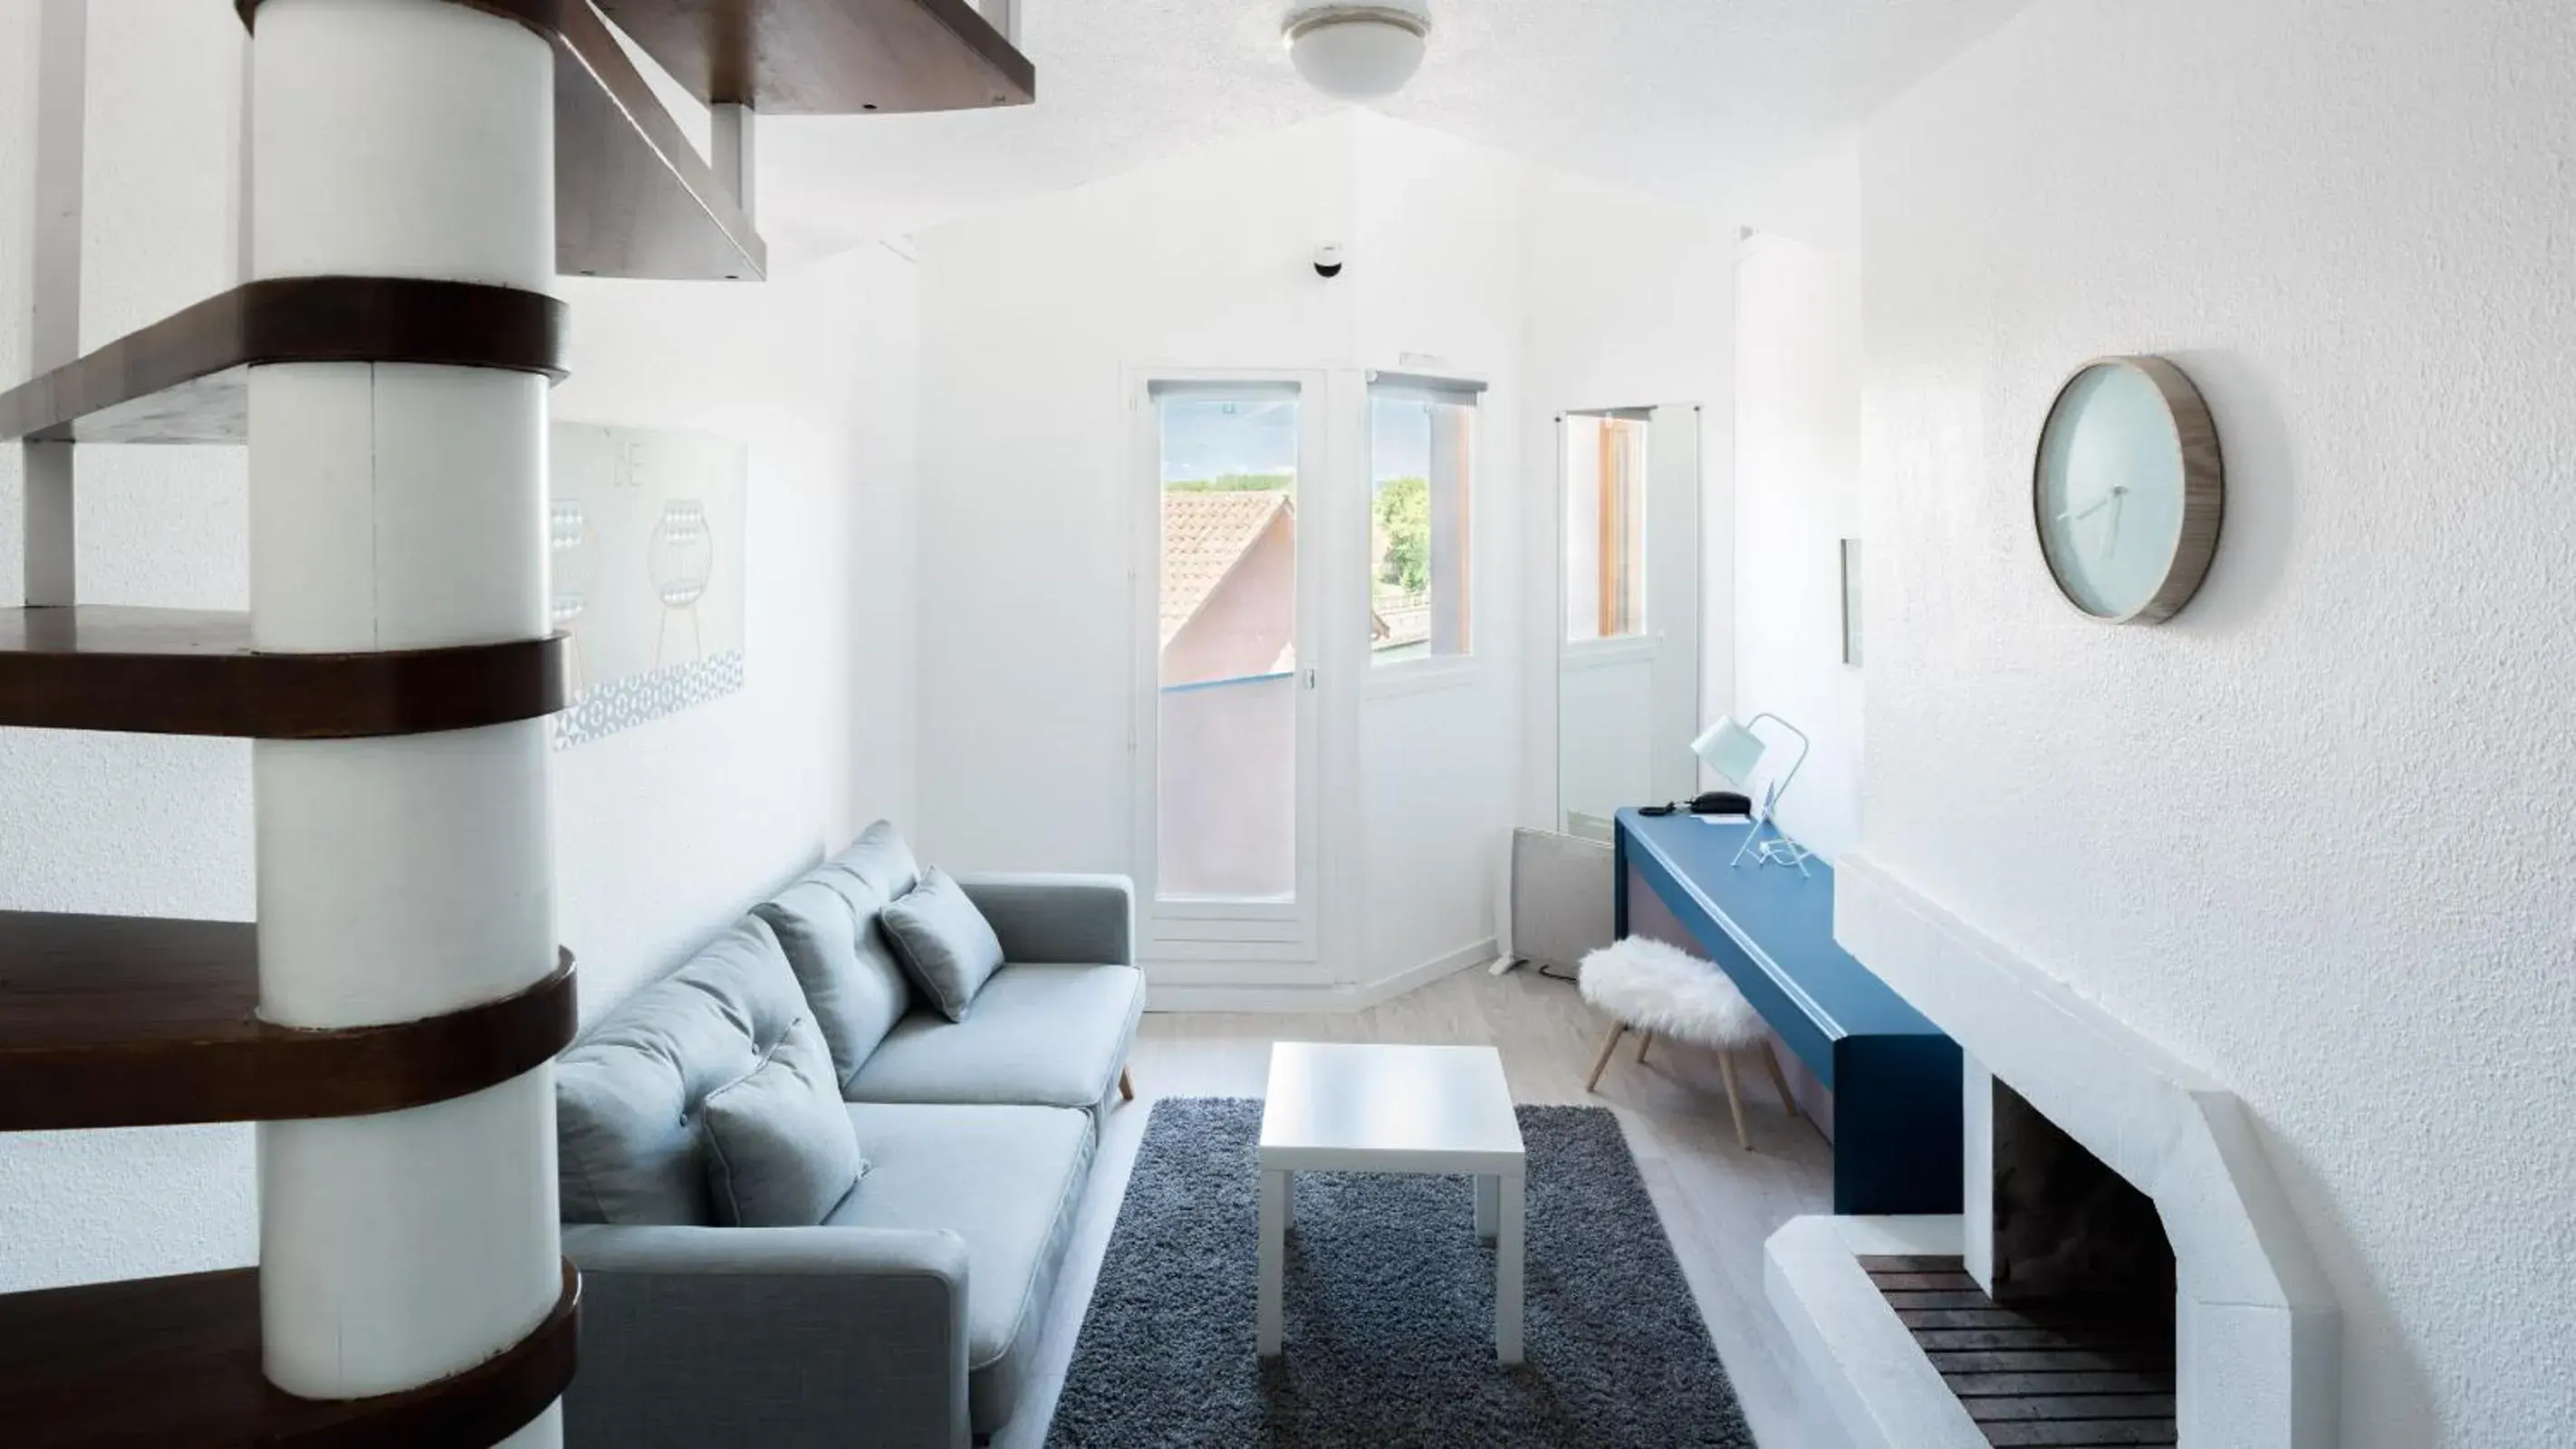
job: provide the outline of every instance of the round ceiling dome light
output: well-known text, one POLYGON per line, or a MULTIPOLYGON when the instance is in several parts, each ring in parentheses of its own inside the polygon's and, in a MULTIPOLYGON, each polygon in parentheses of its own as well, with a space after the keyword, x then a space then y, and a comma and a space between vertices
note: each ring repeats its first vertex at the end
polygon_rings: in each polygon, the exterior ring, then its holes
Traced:
POLYGON ((1414 75, 1423 60, 1430 23, 1427 11, 1414 4, 1324 4, 1293 13, 1283 26, 1283 38, 1297 72, 1310 84, 1328 96, 1347 101, 1374 101, 1393 95, 1414 75))

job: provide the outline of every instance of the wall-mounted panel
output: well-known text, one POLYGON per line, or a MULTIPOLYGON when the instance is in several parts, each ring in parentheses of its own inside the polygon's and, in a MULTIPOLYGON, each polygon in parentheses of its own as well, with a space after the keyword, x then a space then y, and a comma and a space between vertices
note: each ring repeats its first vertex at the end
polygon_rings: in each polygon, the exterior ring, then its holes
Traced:
POLYGON ((552 620, 569 639, 572 704, 555 722, 556 747, 567 748, 739 691, 744 681, 745 449, 741 442, 705 433, 560 422, 552 425, 549 530, 552 620))

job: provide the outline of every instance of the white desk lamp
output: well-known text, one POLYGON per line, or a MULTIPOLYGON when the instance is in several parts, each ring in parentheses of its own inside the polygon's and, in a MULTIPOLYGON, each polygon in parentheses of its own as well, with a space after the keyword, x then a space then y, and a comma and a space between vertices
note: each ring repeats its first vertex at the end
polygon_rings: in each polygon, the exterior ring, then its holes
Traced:
POLYGON ((1803 861, 1812 853, 1781 833, 1778 840, 1755 845, 1765 823, 1776 824, 1776 807, 1810 750, 1809 737, 1781 717, 1766 710, 1742 725, 1731 717, 1722 717, 1692 743, 1693 752, 1718 776, 1753 801, 1750 828, 1730 866, 1739 864, 1749 849, 1759 865, 1782 863, 1796 866, 1803 877, 1808 874, 1803 861), (1768 721, 1796 740, 1797 752, 1786 769, 1770 780, 1756 799, 1754 785, 1762 766, 1773 746, 1752 728, 1768 721))

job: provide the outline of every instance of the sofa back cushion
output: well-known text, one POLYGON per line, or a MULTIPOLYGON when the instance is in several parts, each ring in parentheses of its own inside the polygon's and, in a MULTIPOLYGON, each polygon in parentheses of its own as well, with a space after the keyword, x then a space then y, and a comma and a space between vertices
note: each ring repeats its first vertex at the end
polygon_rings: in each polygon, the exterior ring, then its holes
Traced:
POLYGON ((870 825, 853 844, 828 861, 823 869, 845 872, 870 886, 881 901, 893 901, 909 893, 919 882, 920 870, 911 850, 897 829, 888 821, 880 820, 870 825))
POLYGON ((845 1087, 912 1004, 912 989, 876 922, 885 898, 855 873, 827 864, 753 909, 771 928, 783 948, 828 1047, 835 1085, 845 1087))
POLYGON ((561 1213, 566 1222, 703 1225, 715 1223, 696 1120, 706 1095, 753 1072, 809 1010, 771 928, 757 917, 745 917, 681 968, 620 1004, 556 1063, 561 1213))

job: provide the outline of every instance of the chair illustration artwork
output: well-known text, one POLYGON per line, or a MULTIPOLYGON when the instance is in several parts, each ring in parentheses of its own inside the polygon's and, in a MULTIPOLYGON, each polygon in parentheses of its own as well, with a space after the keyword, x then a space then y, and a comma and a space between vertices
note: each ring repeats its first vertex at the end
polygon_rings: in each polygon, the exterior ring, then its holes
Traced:
POLYGON ((585 507, 579 499, 562 498, 550 504, 548 530, 551 588, 549 611, 551 626, 566 636, 566 695, 576 698, 587 688, 580 622, 587 606, 594 551, 588 547, 590 532, 585 507))
POLYGON ((666 502, 649 543, 648 572, 652 587, 664 608, 655 648, 655 668, 663 666, 672 613, 687 614, 692 640, 692 659, 704 658, 703 639, 697 608, 710 583, 715 563, 714 541, 704 502, 694 499, 674 499, 666 502))

